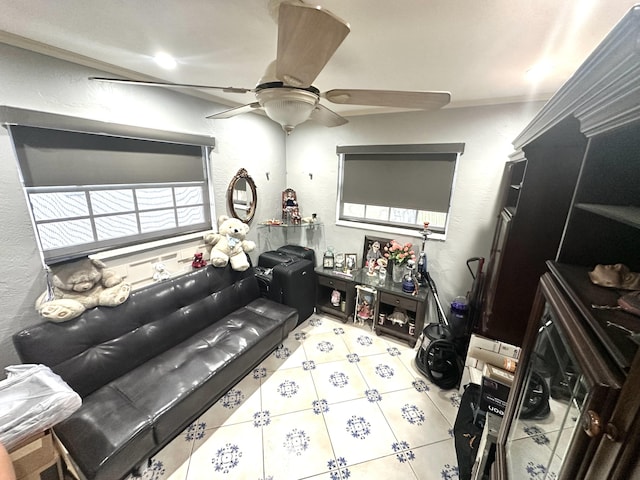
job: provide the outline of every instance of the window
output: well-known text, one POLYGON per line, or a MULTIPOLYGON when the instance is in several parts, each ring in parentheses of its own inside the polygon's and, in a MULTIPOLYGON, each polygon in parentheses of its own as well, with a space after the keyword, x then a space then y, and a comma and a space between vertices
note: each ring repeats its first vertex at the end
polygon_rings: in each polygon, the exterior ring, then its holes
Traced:
POLYGON ((202 146, 27 126, 11 125, 9 129, 13 140, 36 233, 46 263, 51 264, 100 251, 212 228, 206 157, 209 148, 202 146))
POLYGON ((376 145, 368 146, 337 146, 340 165, 338 192, 337 219, 339 224, 393 231, 422 231, 424 222, 429 222, 429 229, 436 233, 445 234, 448 222, 457 162, 464 149, 464 143, 447 144, 376 145))

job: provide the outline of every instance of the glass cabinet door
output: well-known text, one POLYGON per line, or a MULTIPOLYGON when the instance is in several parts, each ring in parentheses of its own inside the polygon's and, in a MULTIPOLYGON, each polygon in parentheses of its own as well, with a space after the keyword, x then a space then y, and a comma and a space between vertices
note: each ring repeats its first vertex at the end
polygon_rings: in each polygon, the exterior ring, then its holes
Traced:
POLYGON ((531 356, 524 382, 523 393, 519 399, 514 420, 507 439, 507 463, 510 478, 556 479, 571 440, 576 430, 580 428, 580 418, 588 392, 588 384, 580 367, 574 358, 567 341, 558 327, 555 314, 548 303, 540 320, 537 340, 531 356))
POLYGON ((535 337, 530 343, 531 347, 525 363, 517 368, 524 368, 522 380, 504 445, 504 462, 507 479, 524 479, 549 480, 585 478, 585 473, 588 469, 588 459, 593 455, 602 434, 598 427, 611 412, 613 401, 619 388, 618 382, 596 350, 580 321, 580 317, 573 312, 567 300, 563 298, 551 278, 545 275, 538 293, 539 298, 532 319, 537 318, 535 337))

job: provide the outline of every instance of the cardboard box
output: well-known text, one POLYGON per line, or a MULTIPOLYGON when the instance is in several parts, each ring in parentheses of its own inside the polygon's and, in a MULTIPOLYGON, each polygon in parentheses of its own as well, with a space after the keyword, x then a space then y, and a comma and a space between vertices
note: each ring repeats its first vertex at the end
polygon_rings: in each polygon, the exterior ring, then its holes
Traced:
POLYGON ((479 407, 481 411, 493 413, 501 417, 504 416, 504 412, 506 407, 510 389, 514 378, 513 374, 504 370, 495 367, 491 365, 486 365, 483 373, 481 387, 481 393, 479 407))
POLYGON ((488 351, 498 353, 500 346, 500 342, 496 340, 489 339, 476 334, 472 334, 470 339, 469 348, 474 348, 488 351))
POLYGON ((12 449, 9 453, 15 472, 17 480, 62 480, 62 469, 59 455, 53 444, 53 440, 51 431, 47 430, 28 439, 12 449))
POLYGON ((67 478, 71 478, 75 480, 83 480, 85 477, 80 474, 80 470, 75 463, 71 457, 67 449, 54 432, 53 431, 53 436, 54 444, 57 450, 61 457, 65 469, 67 474, 67 478))
POLYGON ((521 348, 516 346, 511 345, 503 342, 499 342, 499 349, 498 353, 505 356, 518 360, 520 357, 521 352, 521 348))

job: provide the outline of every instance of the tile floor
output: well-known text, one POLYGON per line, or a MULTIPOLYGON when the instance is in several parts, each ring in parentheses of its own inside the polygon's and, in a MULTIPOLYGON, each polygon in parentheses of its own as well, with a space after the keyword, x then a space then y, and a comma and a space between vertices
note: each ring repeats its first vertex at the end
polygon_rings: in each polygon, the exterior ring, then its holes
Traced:
POLYGON ((156 456, 142 477, 147 480, 249 479, 254 480, 317 479, 337 480, 368 479, 446 480, 459 478, 452 431, 461 395, 455 390, 444 391, 429 382, 414 366, 415 351, 405 343, 388 336, 376 336, 368 326, 345 324, 328 316, 313 315, 290 334, 285 343, 156 456))

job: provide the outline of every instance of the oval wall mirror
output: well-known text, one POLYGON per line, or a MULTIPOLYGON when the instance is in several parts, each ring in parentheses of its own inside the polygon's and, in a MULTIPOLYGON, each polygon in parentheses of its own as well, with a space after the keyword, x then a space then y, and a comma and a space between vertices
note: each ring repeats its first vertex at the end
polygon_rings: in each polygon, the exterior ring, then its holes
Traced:
POLYGON ((245 223, 249 223, 252 219, 254 215, 257 202, 256 186, 253 180, 244 168, 241 168, 233 178, 230 183, 228 188, 227 195, 228 208, 232 216, 240 220, 245 223))

